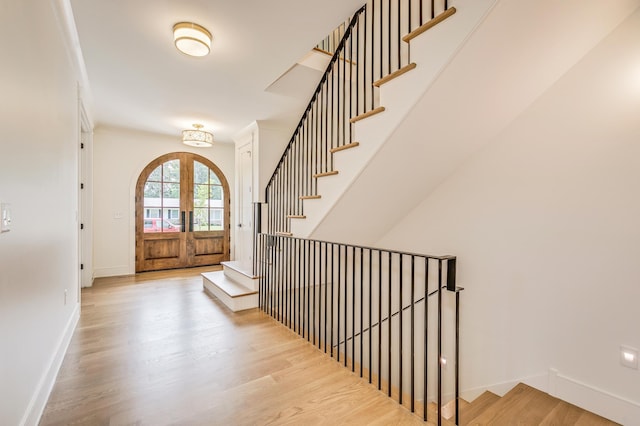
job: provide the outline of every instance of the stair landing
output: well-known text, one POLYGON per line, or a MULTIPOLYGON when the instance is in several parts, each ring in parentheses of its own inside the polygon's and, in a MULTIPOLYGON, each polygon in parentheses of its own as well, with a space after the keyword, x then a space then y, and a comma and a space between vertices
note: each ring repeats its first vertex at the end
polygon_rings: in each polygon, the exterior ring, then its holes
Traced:
POLYGON ((484 393, 460 410, 460 425, 483 425, 502 426, 521 425, 525 426, 560 425, 608 426, 618 424, 524 384, 520 383, 502 397, 489 392, 484 393))

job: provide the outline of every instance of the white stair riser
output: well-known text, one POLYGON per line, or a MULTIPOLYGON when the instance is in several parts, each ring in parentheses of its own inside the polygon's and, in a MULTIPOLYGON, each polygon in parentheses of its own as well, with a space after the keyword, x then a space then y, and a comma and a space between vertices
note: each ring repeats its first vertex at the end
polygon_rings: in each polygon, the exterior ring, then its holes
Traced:
POLYGON ((230 267, 223 265, 224 271, 225 276, 234 281, 254 291, 258 291, 259 287, 259 279, 255 278, 248 277, 248 276, 230 267))
POLYGON ((232 298, 209 280, 203 277, 203 287, 206 292, 220 300, 224 304, 234 312, 255 308, 258 306, 258 294, 256 293, 238 297, 232 298))

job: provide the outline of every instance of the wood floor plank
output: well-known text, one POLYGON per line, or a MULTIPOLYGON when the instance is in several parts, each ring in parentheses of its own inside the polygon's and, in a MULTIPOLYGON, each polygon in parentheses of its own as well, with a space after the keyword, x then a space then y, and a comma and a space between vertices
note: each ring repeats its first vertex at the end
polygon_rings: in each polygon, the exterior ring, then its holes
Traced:
POLYGON ((192 270, 147 273, 129 277, 97 279, 94 287, 82 290, 82 311, 80 320, 40 423, 44 425, 172 425, 337 424, 423 424, 421 420, 283 326, 258 310, 233 313, 202 291, 201 268, 192 270))

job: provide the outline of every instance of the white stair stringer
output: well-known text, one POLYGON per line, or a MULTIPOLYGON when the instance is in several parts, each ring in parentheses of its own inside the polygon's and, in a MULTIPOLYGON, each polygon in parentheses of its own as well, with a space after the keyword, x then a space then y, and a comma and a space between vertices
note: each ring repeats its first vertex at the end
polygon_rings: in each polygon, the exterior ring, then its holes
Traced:
POLYGON ((258 291, 248 288, 237 282, 229 278, 224 271, 201 273, 203 280, 203 287, 205 291, 219 300, 234 312, 255 308, 258 306, 258 291))
POLYGON ((379 90, 380 105, 385 107, 385 111, 360 121, 354 124, 354 141, 361 143, 357 148, 341 151, 334 154, 334 169, 340 172, 336 175, 319 178, 317 193, 323 198, 304 200, 304 213, 306 219, 290 221, 290 229, 294 236, 304 238, 310 236, 348 188, 384 144, 404 118, 437 78, 441 72, 494 5, 497 0, 458 0, 454 5, 458 11, 452 16, 411 41, 411 61, 416 63, 417 67, 409 72, 381 86, 379 90))

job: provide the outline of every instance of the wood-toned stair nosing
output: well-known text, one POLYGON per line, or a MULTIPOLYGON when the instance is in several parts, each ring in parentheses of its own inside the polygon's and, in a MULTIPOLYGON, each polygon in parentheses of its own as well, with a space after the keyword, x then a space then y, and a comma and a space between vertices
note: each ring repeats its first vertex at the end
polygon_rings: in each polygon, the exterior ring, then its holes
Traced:
POLYGON ((306 219, 306 216, 304 215, 287 215, 287 218, 290 219, 306 219))
POLYGON ((393 72, 378 80, 373 83, 373 86, 378 87, 416 68, 417 64, 413 62, 393 72))
POLYGON ((409 42, 413 39, 445 20, 457 12, 455 7, 451 7, 445 11, 409 33, 403 37, 403 42, 409 42))
POLYGON ((302 200, 320 199, 321 199, 321 195, 306 195, 304 196, 300 196, 299 199, 302 200))
POLYGON ((330 153, 333 154, 337 152, 338 152, 349 149, 354 148, 359 146, 359 142, 354 142, 334 148, 330 149, 330 153))
POLYGON ((259 293, 258 291, 250 289, 226 277, 222 271, 217 271, 212 273, 202 273, 201 276, 208 281, 217 287, 231 298, 235 298, 248 296, 259 293))
POLYGON ((356 123, 356 122, 372 116, 385 111, 385 107, 381 106, 380 106, 357 116, 351 118, 350 121, 351 124, 356 123))
POLYGON ((276 234, 274 235, 279 236, 284 236, 289 237, 293 236, 293 233, 284 231, 278 231, 274 233, 276 234))
POLYGON ((328 176, 337 175, 339 172, 336 170, 332 170, 334 171, 330 171, 316 174, 313 175, 314 178, 319 178, 328 176))
MULTIPOLYGON (((330 52, 323 49, 317 48, 319 47, 314 47, 312 50, 326 55, 330 57, 333 57, 333 53, 330 52)), ((356 62, 348 59, 345 59, 342 57, 337 58, 349 64, 355 65, 357 64, 356 62)))

